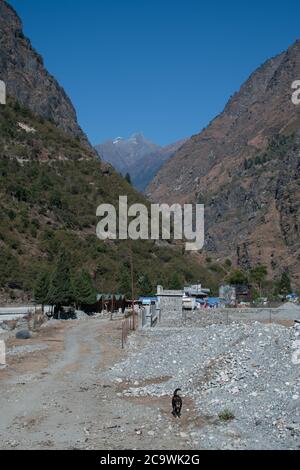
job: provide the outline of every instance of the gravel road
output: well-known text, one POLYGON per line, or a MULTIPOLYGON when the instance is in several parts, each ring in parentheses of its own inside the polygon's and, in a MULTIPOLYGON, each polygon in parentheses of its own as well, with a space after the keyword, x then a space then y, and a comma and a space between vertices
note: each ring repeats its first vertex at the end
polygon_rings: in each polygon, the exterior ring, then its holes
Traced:
MULTIPOLYGON (((170 411, 170 400, 147 399, 147 401, 124 399, 120 390, 120 383, 110 382, 103 374, 115 361, 120 361, 125 354, 121 349, 121 338, 120 321, 90 319, 72 322, 50 322, 43 332, 43 336, 38 335, 34 341, 39 345, 42 341, 48 344, 48 349, 35 351, 30 355, 8 355, 9 368, 5 371, 0 371, 0 449, 117 449, 160 448, 164 449, 189 448, 180 435, 189 424, 189 417, 185 418, 181 424, 173 423, 170 411), (49 350, 54 343, 60 345, 59 352, 49 350), (58 326, 57 330, 52 327, 52 323, 58 326), (40 364, 41 352, 44 356, 40 364), (47 357, 47 366, 44 357, 47 357)), ((10 348, 15 350, 15 345, 10 348)))

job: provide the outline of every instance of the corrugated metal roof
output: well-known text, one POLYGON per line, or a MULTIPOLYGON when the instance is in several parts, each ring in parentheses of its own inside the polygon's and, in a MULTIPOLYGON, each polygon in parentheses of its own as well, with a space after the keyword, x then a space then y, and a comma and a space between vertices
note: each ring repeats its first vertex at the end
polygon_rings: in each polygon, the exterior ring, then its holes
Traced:
POLYGON ((114 297, 114 300, 119 301, 125 299, 125 296, 122 294, 114 294, 108 293, 110 294, 104 294, 102 293, 97 295, 97 301, 100 301, 101 299, 105 301, 105 300, 108 301, 113 299, 114 297))

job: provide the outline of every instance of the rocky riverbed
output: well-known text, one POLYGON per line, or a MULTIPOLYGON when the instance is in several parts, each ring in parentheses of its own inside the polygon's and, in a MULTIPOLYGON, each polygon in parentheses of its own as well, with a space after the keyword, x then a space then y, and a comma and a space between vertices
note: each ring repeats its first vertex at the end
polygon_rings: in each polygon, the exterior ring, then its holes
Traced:
POLYGON ((170 327, 172 314, 168 315, 162 325, 142 332, 130 338, 128 359, 115 365, 108 374, 111 380, 123 385, 122 394, 126 397, 162 397, 171 396, 175 388, 180 387, 182 391, 183 401, 192 399, 195 406, 195 412, 201 417, 209 418, 206 426, 193 429, 187 438, 194 442, 198 442, 200 448, 225 449, 300 449, 300 366, 299 355, 300 325, 296 324, 289 327, 278 324, 267 324, 255 321, 233 321, 225 318, 212 323, 206 313, 202 321, 195 315, 195 324, 192 329, 192 319, 186 327, 181 322, 179 327, 170 327))

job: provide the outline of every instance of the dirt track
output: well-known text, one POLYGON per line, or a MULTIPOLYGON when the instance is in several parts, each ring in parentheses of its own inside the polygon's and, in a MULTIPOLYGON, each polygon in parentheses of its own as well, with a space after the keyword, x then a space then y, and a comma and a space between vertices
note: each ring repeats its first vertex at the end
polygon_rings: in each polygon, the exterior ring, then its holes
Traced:
MULTIPOLYGON (((205 423, 194 414, 193 403, 186 402, 186 411, 183 419, 175 421, 170 412, 170 399, 126 399, 120 395, 122 384, 109 383, 100 377, 103 372, 124 356, 120 346, 120 322, 91 319, 86 321, 66 322, 56 322, 41 331, 30 343, 43 343, 48 345, 49 349, 20 357, 10 357, 8 362, 9 368, 0 372, 0 449, 133 449, 137 448, 148 449, 154 448, 167 449, 190 448, 191 442, 187 440, 186 431, 195 426, 201 426, 205 423)), ((15 341, 8 346, 19 345, 20 342, 15 341)))

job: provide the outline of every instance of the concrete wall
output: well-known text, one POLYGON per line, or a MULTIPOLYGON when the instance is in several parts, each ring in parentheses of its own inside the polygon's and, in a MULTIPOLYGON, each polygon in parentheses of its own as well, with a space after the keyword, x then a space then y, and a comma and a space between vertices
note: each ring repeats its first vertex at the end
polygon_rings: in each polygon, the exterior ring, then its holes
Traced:
POLYGON ((170 312, 173 311, 175 312, 182 313, 182 297, 162 296, 160 299, 160 306, 162 316, 165 310, 170 312))
POLYGON ((0 340, 0 367, 6 365, 6 353, 5 342, 2 340, 0 340))
POLYGON ((6 103, 6 87, 4 82, 0 80, 0 105, 5 105, 6 103))
POLYGON ((160 310, 161 315, 163 318, 164 312, 172 312, 182 314, 182 303, 183 291, 175 290, 164 290, 162 286, 158 286, 157 289, 158 306, 160 310))

